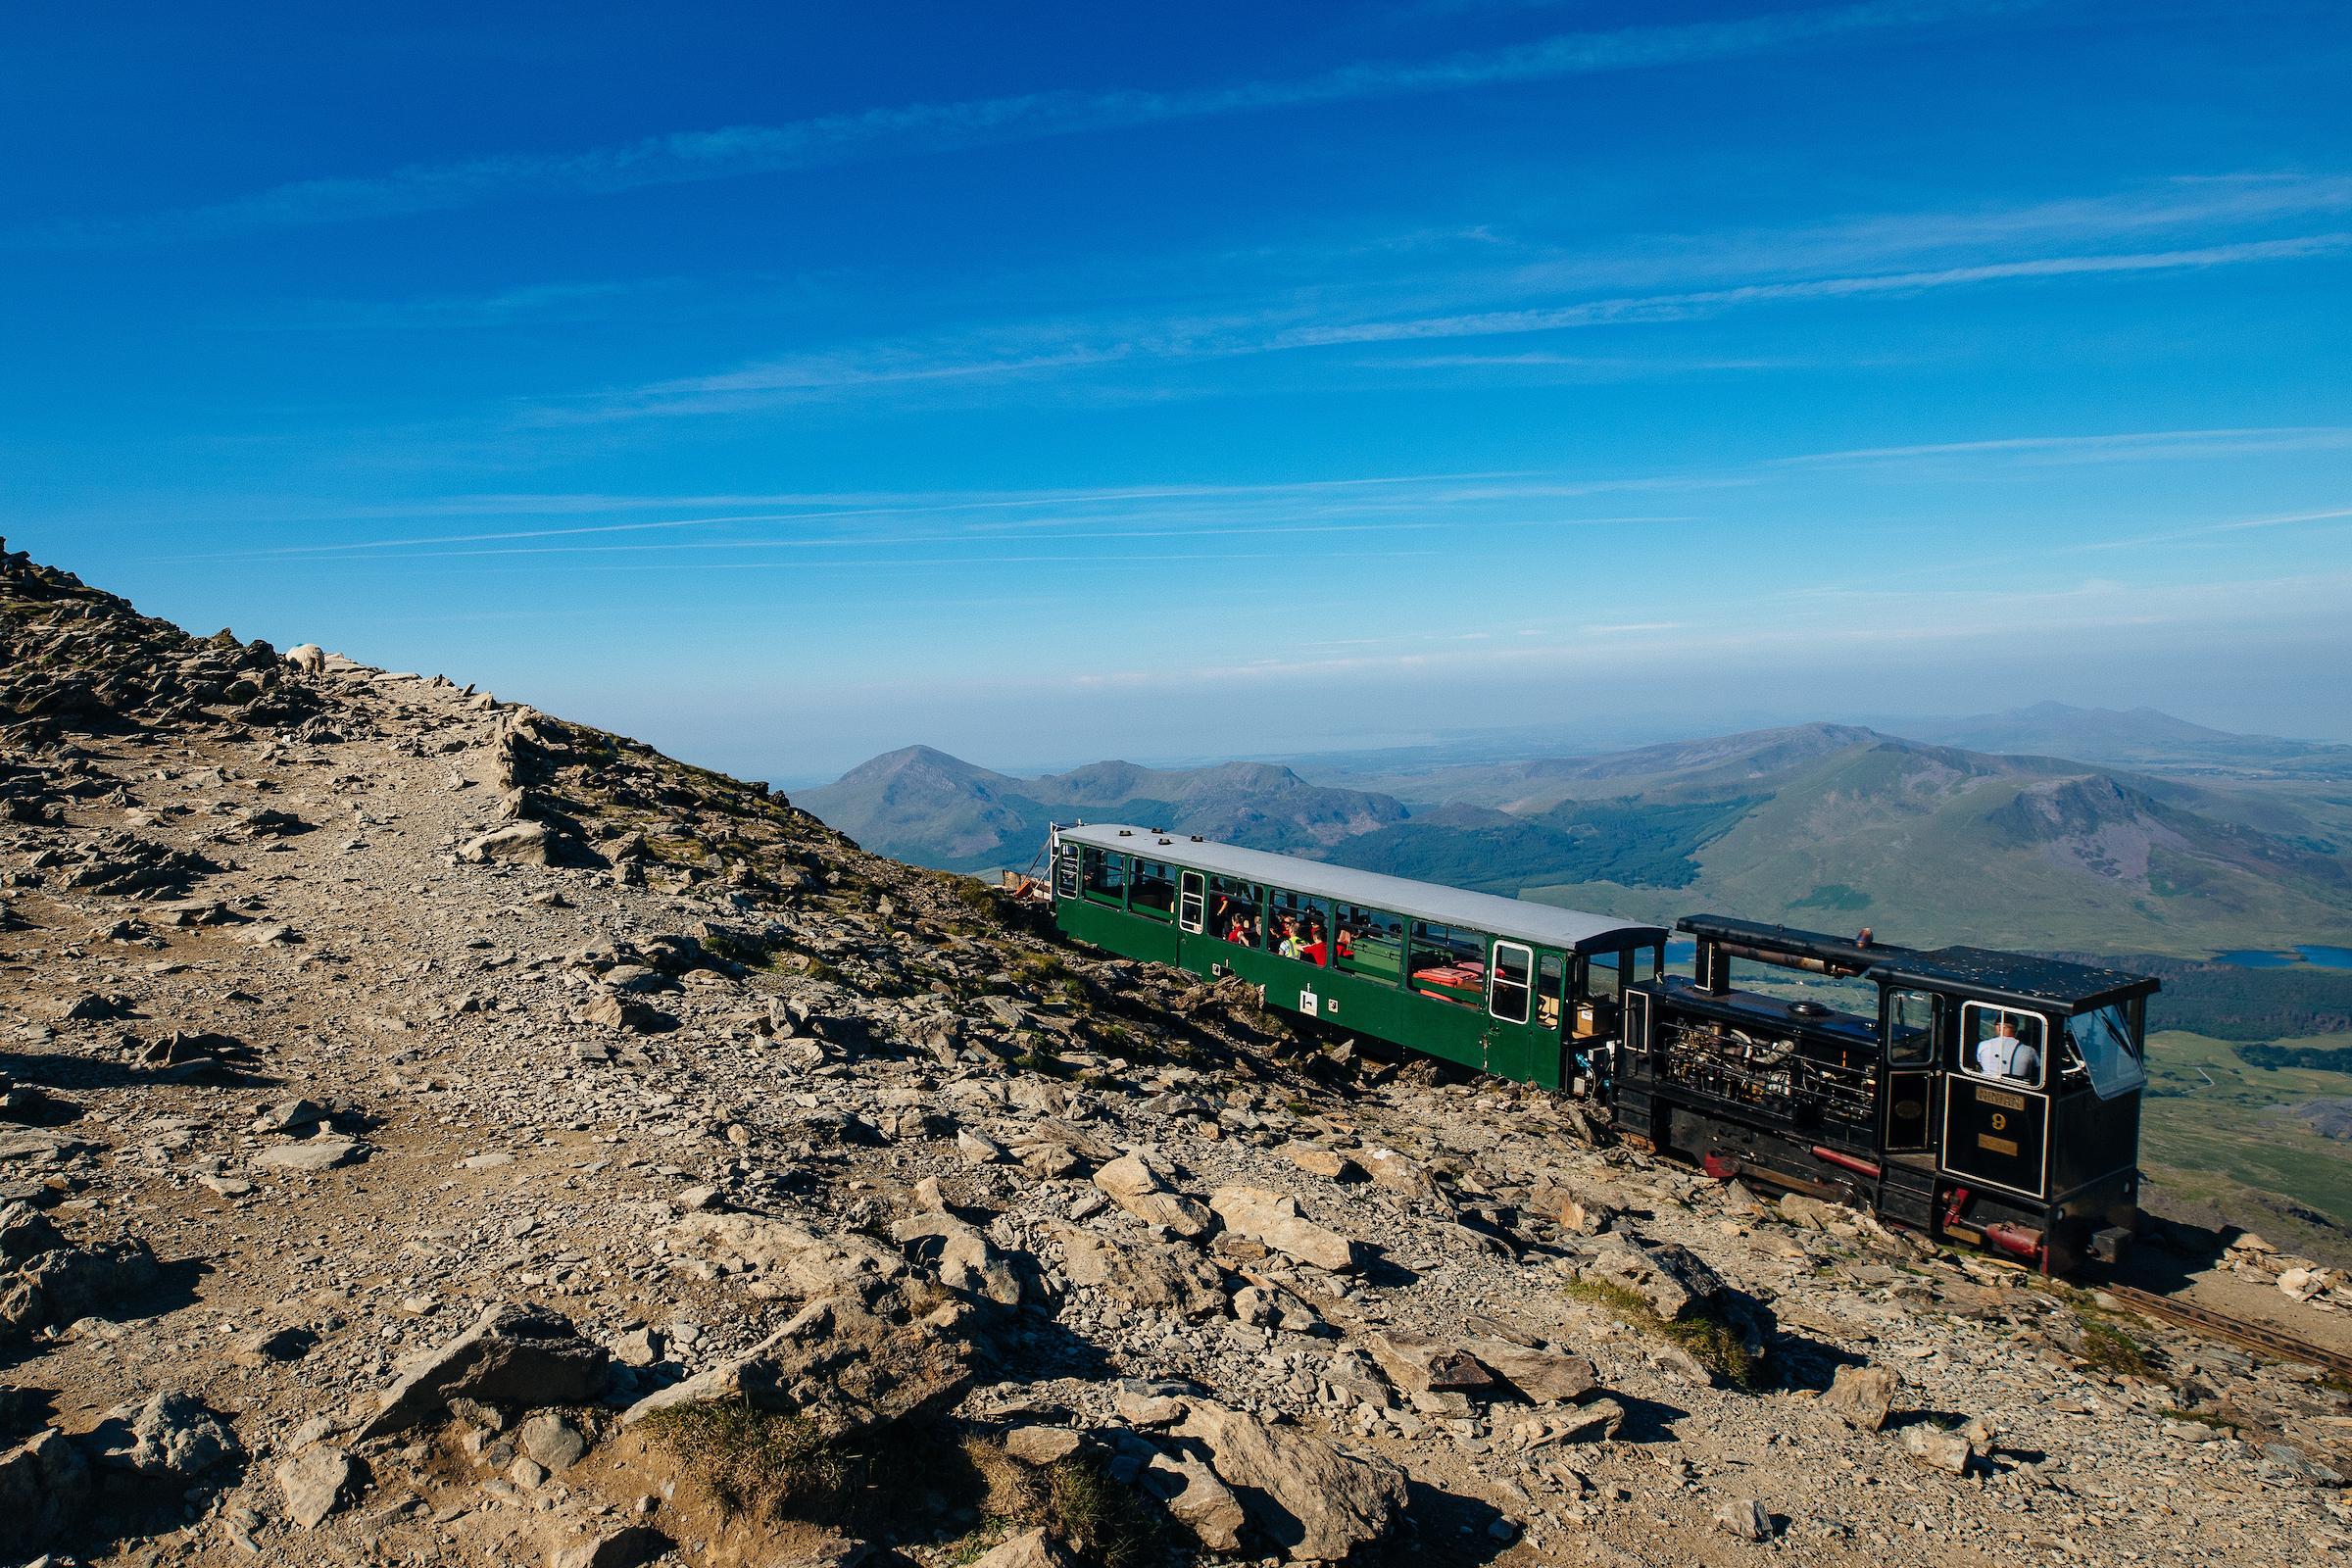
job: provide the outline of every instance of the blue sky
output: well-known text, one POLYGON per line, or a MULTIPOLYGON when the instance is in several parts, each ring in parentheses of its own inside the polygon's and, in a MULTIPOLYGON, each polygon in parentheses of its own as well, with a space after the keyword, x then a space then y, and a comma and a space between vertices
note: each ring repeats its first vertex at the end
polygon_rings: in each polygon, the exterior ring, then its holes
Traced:
POLYGON ((2230 726, 2352 739, 2352 13, 2333 3, 1630 4, 1403 0, 1342 6, 540 6, 15 8, 0 24, 0 111, 18 155, 0 169, 0 533, 176 619, 453 675, 754 775, 803 780, 916 740, 991 762, 1297 752, 1478 727, 1624 728, 1993 709, 2041 699, 2158 707, 2230 726))

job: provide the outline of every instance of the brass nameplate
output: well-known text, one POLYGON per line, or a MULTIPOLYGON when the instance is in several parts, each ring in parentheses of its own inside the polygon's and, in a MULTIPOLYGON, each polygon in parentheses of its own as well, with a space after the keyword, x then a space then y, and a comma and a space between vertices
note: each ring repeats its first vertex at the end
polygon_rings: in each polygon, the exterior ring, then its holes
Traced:
POLYGON ((2009 1092, 1981 1087, 1976 1091, 1979 1102, 2014 1110, 2024 1110, 2027 1105, 2026 1097, 2009 1092))
POLYGON ((2014 1140, 1980 1134, 1977 1139, 1980 1148, 2008 1156, 2017 1156, 2020 1151, 2018 1143, 2014 1140))

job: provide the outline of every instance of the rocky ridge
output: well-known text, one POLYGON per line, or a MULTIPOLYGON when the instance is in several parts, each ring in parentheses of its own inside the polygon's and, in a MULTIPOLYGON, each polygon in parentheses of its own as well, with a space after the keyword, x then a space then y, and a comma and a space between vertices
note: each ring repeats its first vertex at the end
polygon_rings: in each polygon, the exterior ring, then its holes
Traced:
POLYGON ((180 630, 0 547, 0 1559, 127 1563, 1022 1564, 1171 1558, 1649 1563, 2305 1562, 2346 1552, 2352 1420, 2341 1384, 2181 1335, 1988 1260, 1938 1253, 1848 1210, 1757 1195, 1610 1145, 1572 1102, 1300 1036, 1241 990, 1066 949, 980 886, 866 855, 771 793, 447 681, 180 630))

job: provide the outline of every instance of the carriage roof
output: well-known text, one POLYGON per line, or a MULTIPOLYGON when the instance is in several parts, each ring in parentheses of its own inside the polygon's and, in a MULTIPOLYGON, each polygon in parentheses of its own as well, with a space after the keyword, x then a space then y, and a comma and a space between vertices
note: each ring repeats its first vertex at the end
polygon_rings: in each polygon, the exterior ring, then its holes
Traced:
POLYGON ((1102 823, 1058 827, 1060 841, 1132 854, 1209 873, 1445 925, 1462 927, 1541 946, 1588 953, 1665 943, 1669 933, 1662 927, 1531 902, 1332 865, 1319 861, 1125 824, 1102 823))

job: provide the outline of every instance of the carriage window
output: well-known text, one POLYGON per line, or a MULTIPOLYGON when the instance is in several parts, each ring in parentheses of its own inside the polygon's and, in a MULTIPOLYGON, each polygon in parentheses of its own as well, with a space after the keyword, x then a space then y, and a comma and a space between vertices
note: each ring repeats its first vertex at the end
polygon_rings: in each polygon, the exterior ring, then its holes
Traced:
POLYGON ((1927 1066, 1933 1059, 1936 999, 1934 994, 1922 991, 1893 990, 1887 992, 1886 1001, 1885 1033, 1886 1057, 1890 1064, 1909 1066, 1927 1066))
POLYGON ((2012 1082, 2028 1087, 2039 1087, 2043 1081, 2045 1057, 2045 1022, 2038 1014, 1972 1002, 1964 1004, 1964 1068, 1974 1076, 2012 1082))
POLYGON ((1267 950, 1311 963, 1327 964, 1330 956, 1330 923, 1325 901, 1278 889, 1269 891, 1269 913, 1263 942, 1267 950))
POLYGON ((1167 862, 1138 858, 1135 863, 1133 880, 1130 892, 1130 907, 1133 911, 1163 919, 1172 917, 1175 900, 1175 871, 1167 862))
POLYGON ((1075 845, 1062 845, 1055 863, 1054 893, 1057 898, 1069 899, 1078 897, 1080 884, 1080 851, 1075 845))
POLYGON ((1560 1022, 1567 964, 1563 955, 1546 952, 1540 954, 1538 972, 1537 999, 1537 1022, 1545 1030, 1556 1030, 1560 1022))
POLYGON ((1404 949, 1404 922, 1396 915, 1344 903, 1337 905, 1334 911, 1334 966, 1345 970, 1374 976, 1393 984, 1399 978, 1404 949))
POLYGON ((1261 910, 1261 890, 1255 885, 1227 877, 1211 877, 1209 881, 1208 915, 1205 929, 1220 940, 1244 946, 1255 946, 1258 940, 1258 926, 1261 910))
POLYGON ((1102 850, 1089 846, 1081 848, 1081 871, 1085 896, 1097 902, 1117 905, 1123 904, 1127 858, 1123 853, 1102 850))
POLYGON ((1474 1007, 1483 1001, 1485 973, 1485 940, 1480 933, 1416 919, 1411 925, 1408 972, 1413 989, 1422 995, 1474 1007))
POLYGON ((1489 1008, 1493 1016, 1502 1022, 1525 1024, 1530 1017, 1533 966, 1531 950, 1519 944, 1498 941, 1494 944, 1489 989, 1489 1008))

